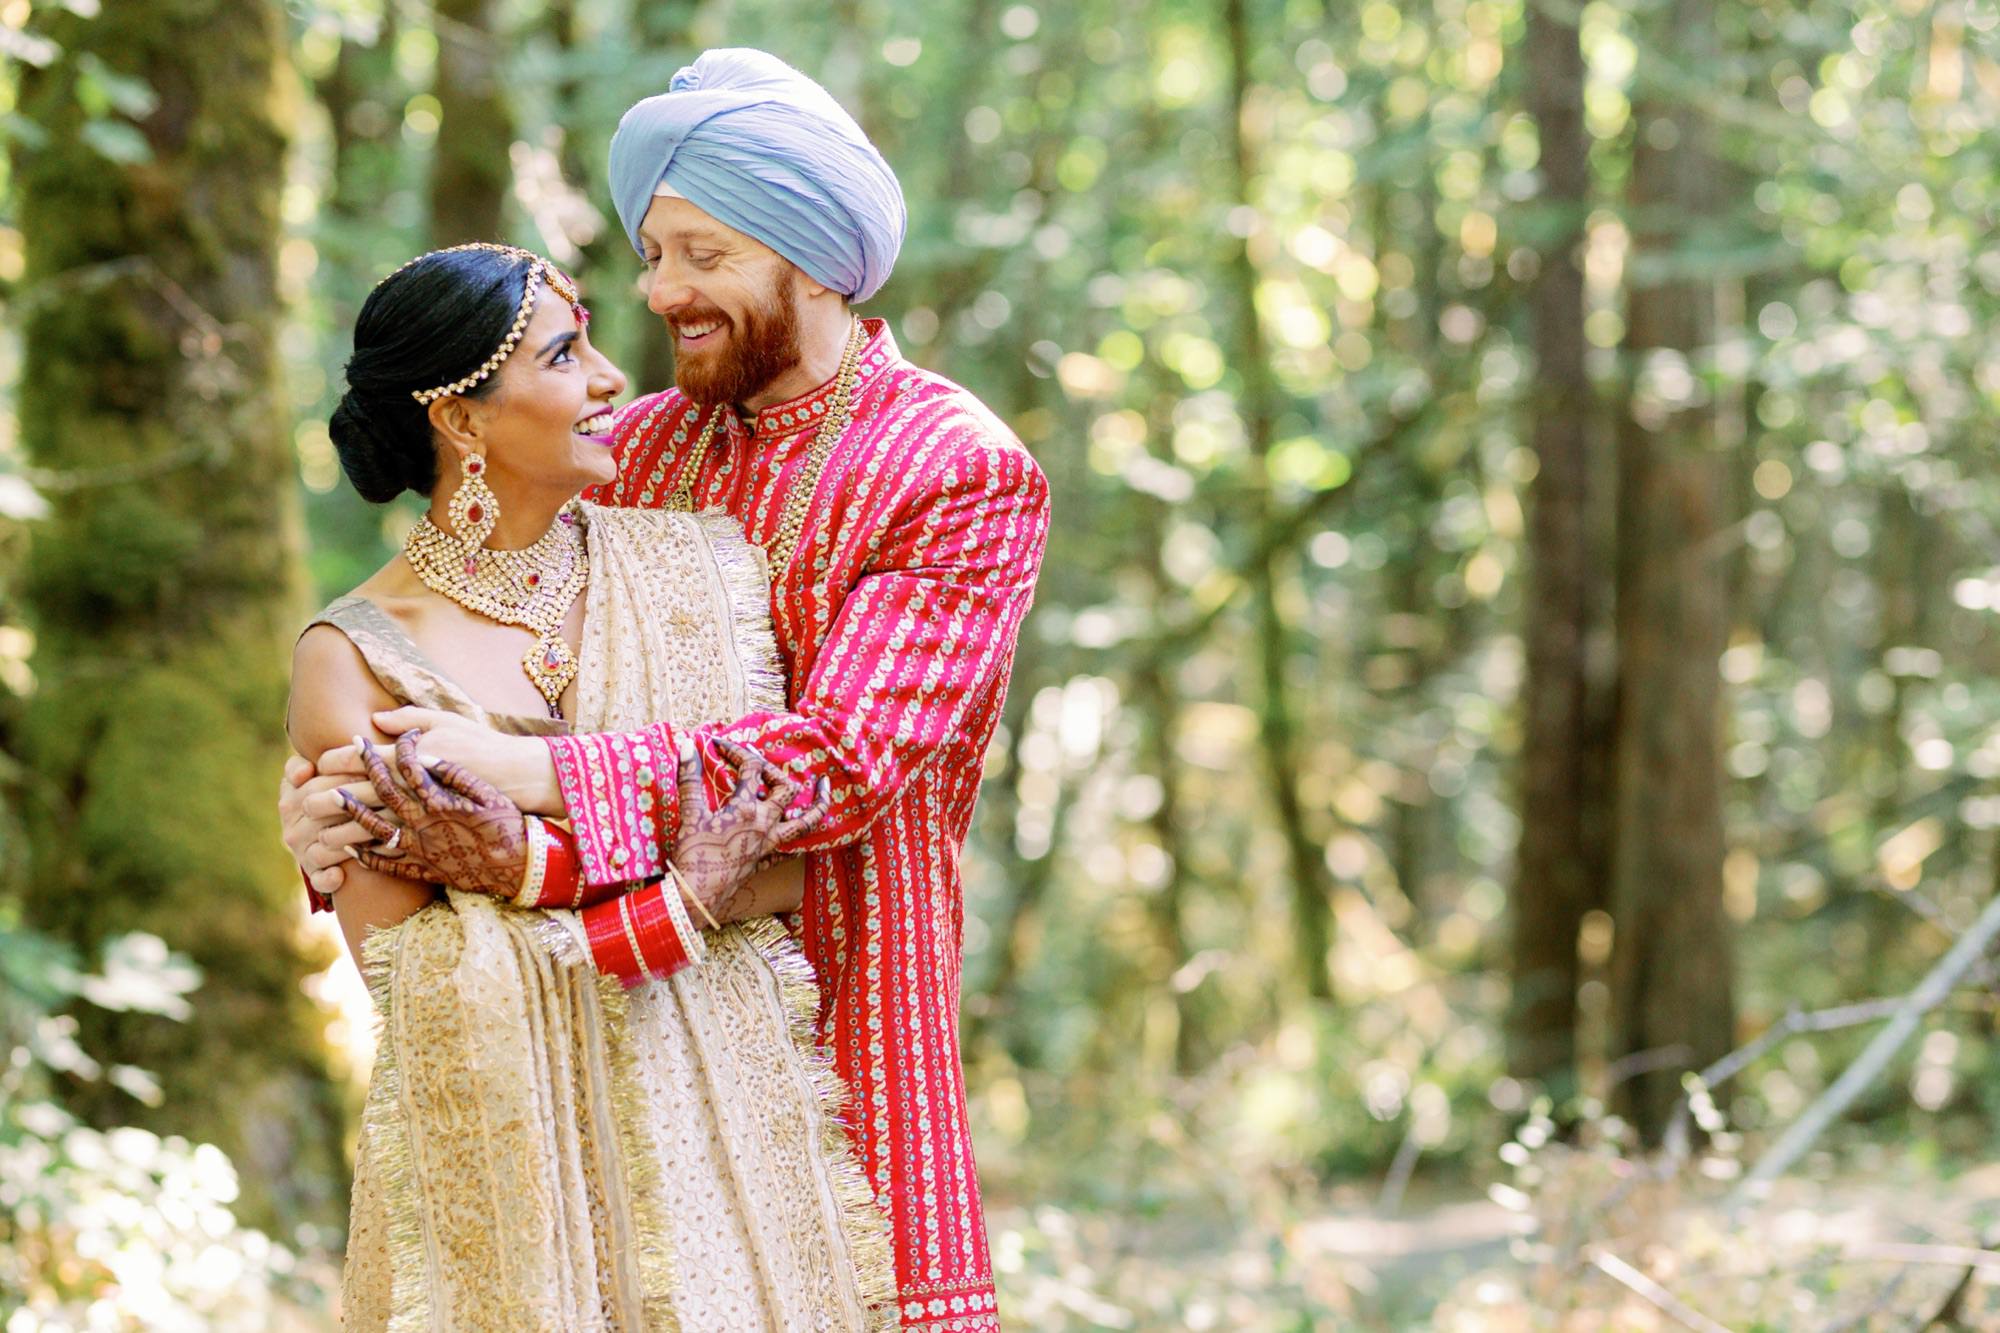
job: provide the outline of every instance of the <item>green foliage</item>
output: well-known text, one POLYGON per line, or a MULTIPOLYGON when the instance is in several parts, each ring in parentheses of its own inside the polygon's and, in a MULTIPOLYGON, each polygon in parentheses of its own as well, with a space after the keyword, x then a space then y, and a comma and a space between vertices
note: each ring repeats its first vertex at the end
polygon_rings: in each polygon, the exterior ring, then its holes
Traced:
POLYGON ((76 1119, 59 1094, 76 1079, 102 1083, 146 1105, 157 1105, 161 1093, 152 1073, 129 1065, 102 1065, 77 1042, 77 1019, 61 1012, 77 1003, 184 1023, 201 976, 189 961, 168 951, 158 936, 132 933, 109 940, 98 972, 81 973, 63 944, 10 922, 0 926, 0 1035, 13 1055, 0 1079, 0 1316, 12 1327, 47 1330, 199 1328, 225 1330, 306 1329, 324 1276, 235 1219, 238 1179, 230 1160, 212 1145, 132 1127, 95 1128, 76 1119))

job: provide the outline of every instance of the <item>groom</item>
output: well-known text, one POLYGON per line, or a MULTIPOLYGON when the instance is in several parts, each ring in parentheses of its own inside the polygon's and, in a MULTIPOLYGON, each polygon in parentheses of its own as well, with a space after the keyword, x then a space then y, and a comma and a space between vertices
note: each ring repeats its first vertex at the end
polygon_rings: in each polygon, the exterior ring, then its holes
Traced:
MULTIPOLYGON (((676 388, 633 402, 618 420, 619 478, 595 498, 606 505, 726 510, 773 557, 771 602, 793 710, 755 714, 725 725, 551 738, 504 737, 416 708, 380 715, 383 732, 424 729, 422 749, 486 777, 523 809, 568 817, 575 842, 548 862, 538 902, 558 903, 609 884, 656 897, 683 822, 713 821, 713 797, 731 789, 746 748, 767 787, 787 794, 829 782, 825 822, 785 850, 808 852, 805 902, 795 925, 823 987, 820 1033, 850 1091, 849 1129, 894 1231, 901 1327, 926 1333, 986 1333, 999 1327, 969 1130, 958 1037, 963 908, 959 857, 1047 537, 1047 484, 1010 430, 966 391, 903 360, 885 322, 849 314, 889 278, 907 223, 899 182, 858 126, 814 81, 760 51, 712 50, 626 114, 611 144, 611 182, 620 222, 645 263, 648 306, 675 334, 676 388), (676 784, 672 759, 693 749, 703 781, 676 784)), ((338 878, 326 868, 339 817, 300 816, 296 786, 288 798, 287 838, 322 890, 338 878)), ((593 944, 600 968, 632 977, 674 967, 611 935, 593 944)), ((512 864, 492 867, 496 881, 519 882, 512 864)))

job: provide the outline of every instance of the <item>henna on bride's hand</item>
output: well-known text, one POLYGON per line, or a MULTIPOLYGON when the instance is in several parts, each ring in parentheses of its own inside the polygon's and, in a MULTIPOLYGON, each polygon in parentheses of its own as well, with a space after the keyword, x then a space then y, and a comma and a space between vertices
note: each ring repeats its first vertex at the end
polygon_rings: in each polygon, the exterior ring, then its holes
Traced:
POLYGON ((807 835, 826 818, 830 789, 824 777, 815 784, 813 803, 794 813, 787 812, 799 793, 798 785, 749 748, 725 739, 714 742, 736 771, 736 784, 721 806, 709 811, 703 789, 698 754, 690 749, 679 763, 680 831, 672 853, 693 894, 719 922, 740 920, 754 909, 754 892, 747 883, 752 874, 785 846, 807 835))
POLYGON ((382 842, 356 851, 356 859, 366 867, 403 878, 432 882, 502 898, 513 898, 524 878, 528 848, 522 811, 489 784, 454 763, 427 765, 418 752, 422 731, 412 730, 398 738, 393 768, 373 744, 358 742, 367 772, 394 821, 343 796, 351 814, 382 842))

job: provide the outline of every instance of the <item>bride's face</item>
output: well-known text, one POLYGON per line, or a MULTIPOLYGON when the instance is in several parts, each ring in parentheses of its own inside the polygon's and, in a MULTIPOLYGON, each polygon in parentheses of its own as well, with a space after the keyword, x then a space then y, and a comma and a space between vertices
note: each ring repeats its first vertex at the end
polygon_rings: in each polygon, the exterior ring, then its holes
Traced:
POLYGON ((503 493, 511 485, 569 494, 616 477, 616 464, 612 449, 610 406, 627 385, 623 373, 592 346, 574 308, 545 284, 540 290, 534 314, 519 344, 497 373, 498 390, 481 402, 481 440, 488 465, 488 481, 503 493))

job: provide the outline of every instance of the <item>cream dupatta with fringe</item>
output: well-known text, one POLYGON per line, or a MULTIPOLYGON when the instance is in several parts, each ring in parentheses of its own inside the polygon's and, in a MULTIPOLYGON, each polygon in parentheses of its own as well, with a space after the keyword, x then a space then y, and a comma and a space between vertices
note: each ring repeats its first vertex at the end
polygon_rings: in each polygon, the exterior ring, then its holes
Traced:
MULTIPOLYGON (((812 1037, 817 995, 807 960, 772 918, 709 933, 707 961, 628 991, 593 972, 575 914, 517 909, 453 890, 446 900, 369 939, 366 966, 383 1034, 364 1114, 343 1302, 347 1328, 392 1330, 726 1331, 871 1329, 894 1325, 893 1276, 886 1226, 835 1116, 840 1085, 812 1037)), ((726 516, 586 508, 590 570, 576 709, 580 730, 632 729, 660 719, 698 725, 784 705, 762 555, 726 516)), ((342 624, 393 693, 432 695, 416 702, 479 711, 428 671, 378 659, 399 651, 387 636, 342 624)))

